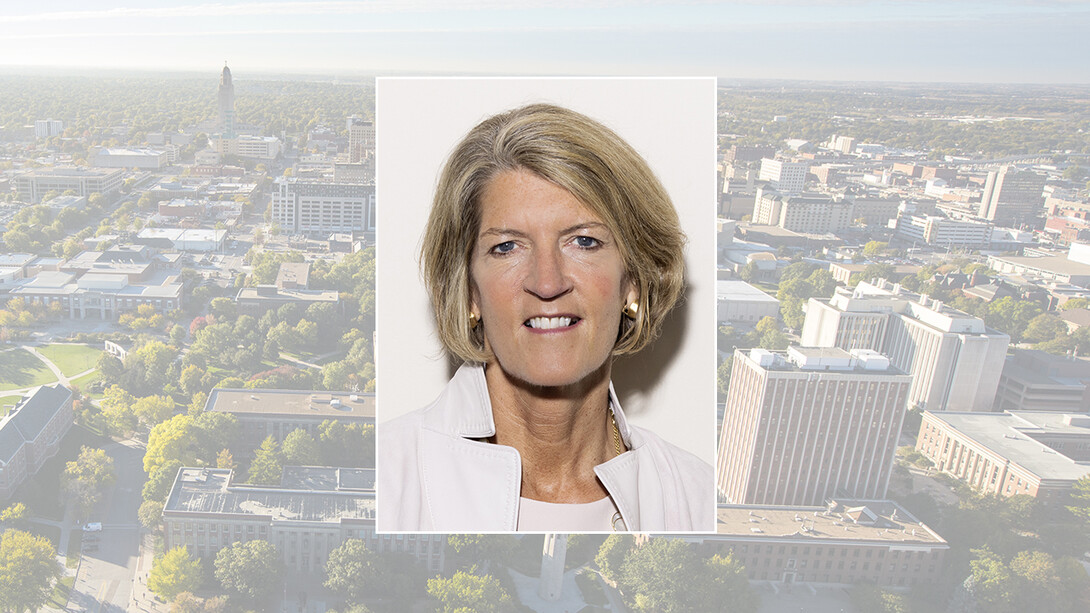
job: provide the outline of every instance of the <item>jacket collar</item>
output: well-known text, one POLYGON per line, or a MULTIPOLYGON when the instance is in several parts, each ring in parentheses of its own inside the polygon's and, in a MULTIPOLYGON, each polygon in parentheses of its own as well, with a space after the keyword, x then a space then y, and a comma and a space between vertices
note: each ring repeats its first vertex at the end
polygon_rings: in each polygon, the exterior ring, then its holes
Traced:
MULTIPOLYGON (((441 529, 446 526, 479 525, 496 526, 498 530, 513 531, 517 528, 518 505, 521 482, 521 459, 516 449, 474 440, 494 436, 495 426, 483 366, 479 364, 464 364, 458 370, 437 400, 426 413, 423 424, 425 448, 420 452, 424 478, 434 525, 441 529), (491 495, 480 497, 464 489, 469 485, 491 495)), ((638 436, 634 441, 611 381, 609 389, 609 398, 622 439, 629 451, 595 467, 595 472, 615 503, 628 530, 640 530, 639 465, 647 451, 638 436)))
MULTIPOLYGON (((438 399, 437 406, 444 409, 437 411, 430 411, 424 427, 443 432, 452 433, 463 438, 474 439, 488 438, 495 435, 495 425, 492 408, 486 382, 483 364, 464 363, 457 371, 438 399)), ((626 447, 631 448, 632 443, 628 424, 616 395, 612 382, 609 383, 609 403, 613 409, 619 431, 626 447)))

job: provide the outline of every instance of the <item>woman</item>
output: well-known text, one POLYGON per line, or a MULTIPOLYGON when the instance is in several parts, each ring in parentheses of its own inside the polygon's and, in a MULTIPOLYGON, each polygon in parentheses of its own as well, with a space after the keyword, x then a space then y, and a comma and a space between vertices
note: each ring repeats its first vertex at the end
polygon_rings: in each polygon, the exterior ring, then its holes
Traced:
POLYGON ((648 432, 627 425, 610 383, 612 356, 635 352, 652 341, 683 289, 683 236, 670 199, 643 159, 607 127, 568 109, 538 103, 495 116, 473 128, 451 155, 439 181, 422 249, 422 268, 435 310, 439 337, 448 351, 465 362, 434 404, 380 426, 378 529, 385 531, 594 531, 599 530, 714 531, 714 486, 711 466, 648 432))

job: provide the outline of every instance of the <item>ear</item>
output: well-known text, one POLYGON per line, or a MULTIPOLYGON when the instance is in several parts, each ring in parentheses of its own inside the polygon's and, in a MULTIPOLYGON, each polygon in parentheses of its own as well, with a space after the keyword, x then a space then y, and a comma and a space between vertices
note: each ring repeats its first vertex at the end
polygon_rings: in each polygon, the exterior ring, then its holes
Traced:
POLYGON ((639 291, 634 281, 630 280, 626 282, 624 307, 639 299, 639 291))
POLYGON ((479 304, 479 294, 476 285, 471 278, 469 285, 469 315, 475 315, 479 320, 481 315, 481 310, 479 304))

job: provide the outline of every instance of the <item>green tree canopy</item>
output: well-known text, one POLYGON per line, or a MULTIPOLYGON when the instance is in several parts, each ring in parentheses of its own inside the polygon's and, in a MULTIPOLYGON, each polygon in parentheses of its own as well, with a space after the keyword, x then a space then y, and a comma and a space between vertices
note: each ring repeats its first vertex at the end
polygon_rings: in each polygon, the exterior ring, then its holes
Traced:
POLYGON ((200 585, 201 570, 199 561, 191 559, 185 547, 177 547, 155 558, 148 579, 148 589, 168 601, 172 600, 179 594, 183 592, 193 592, 200 585))
POLYGON ((255 456, 251 462, 247 478, 247 483, 258 484, 274 484, 279 482, 282 474, 283 458, 276 440, 271 435, 266 438, 255 452, 255 456))
POLYGON ((480 576, 459 571, 449 578, 437 577, 429 580, 427 590, 429 595, 439 602, 437 610, 443 613, 464 613, 471 611, 478 613, 504 613, 516 611, 516 604, 497 579, 489 575, 480 576))
POLYGON ((215 558, 215 577, 225 589, 238 595, 251 602, 261 601, 275 596, 283 573, 279 552, 267 540, 252 540, 245 542, 236 542, 218 552, 215 558))
POLYGON ((83 446, 76 460, 67 463, 63 475, 64 486, 75 502, 81 517, 87 517, 90 512, 99 501, 104 491, 115 482, 116 478, 113 461, 104 450, 83 446))
POLYGON ((383 578, 384 574, 379 556, 367 548, 361 539, 349 539, 331 551, 325 568, 326 576, 325 587, 335 592, 351 604, 360 604, 364 598, 382 590, 383 578))
POLYGON ((62 569, 56 558, 56 552, 47 538, 14 529, 7 529, 0 537, 0 610, 20 613, 38 610, 47 602, 52 590, 53 582, 61 575, 62 569))

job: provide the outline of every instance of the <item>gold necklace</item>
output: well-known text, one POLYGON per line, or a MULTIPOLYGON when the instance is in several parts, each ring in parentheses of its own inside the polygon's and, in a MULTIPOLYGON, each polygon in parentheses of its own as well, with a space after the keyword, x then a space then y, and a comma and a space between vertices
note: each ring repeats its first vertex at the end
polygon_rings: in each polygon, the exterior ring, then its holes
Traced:
MULTIPOLYGON (((617 422, 612 406, 609 406, 609 413, 608 418, 611 422, 616 456, 622 455, 622 448, 621 439, 617 422)), ((613 514, 611 521, 611 527, 614 532, 621 530, 628 530, 624 522, 619 511, 613 514)))
POLYGON ((611 406, 609 408, 609 420, 612 426, 613 438, 615 449, 615 455, 620 456, 622 453, 621 439, 615 415, 611 406))

